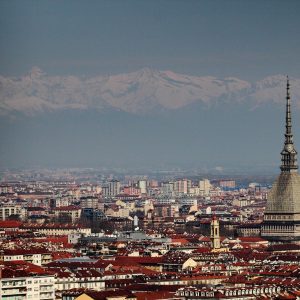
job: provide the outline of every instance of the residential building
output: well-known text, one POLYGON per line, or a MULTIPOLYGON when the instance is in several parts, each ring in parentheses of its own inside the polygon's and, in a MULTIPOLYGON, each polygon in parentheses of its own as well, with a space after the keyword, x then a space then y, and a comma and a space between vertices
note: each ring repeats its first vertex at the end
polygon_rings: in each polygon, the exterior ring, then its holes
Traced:
POLYGON ((9 217, 13 215, 17 215, 21 214, 21 207, 16 205, 3 205, 1 206, 0 207, 0 221, 3 221, 9 219, 9 217))
POLYGON ((55 216, 57 220, 65 220, 65 224, 66 223, 70 222, 75 223, 80 219, 81 213, 81 208, 77 206, 71 205, 73 206, 66 206, 58 207, 53 209, 55 216))
POLYGON ((55 279, 54 275, 49 275, 45 273, 42 269, 39 269, 30 265, 19 262, 18 265, 11 263, 6 263, 0 267, 0 290, 1 300, 12 300, 10 299, 26 300, 30 299, 35 300, 55 300, 55 279))
POLYGON ((209 195, 211 187, 211 184, 209 180, 208 179, 204 179, 199 181, 199 188, 202 193, 202 195, 207 196, 209 195))

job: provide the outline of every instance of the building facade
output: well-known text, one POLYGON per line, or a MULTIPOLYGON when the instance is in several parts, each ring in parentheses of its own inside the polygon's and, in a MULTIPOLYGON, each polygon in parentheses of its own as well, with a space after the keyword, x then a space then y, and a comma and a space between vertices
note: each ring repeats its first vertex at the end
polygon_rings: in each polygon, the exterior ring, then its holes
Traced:
POLYGON ((55 292, 54 283, 55 279, 54 276, 49 275, 35 276, 30 276, 30 275, 22 277, 14 276, 7 276, 3 275, 0 279, 0 294, 2 300, 9 300, 14 299, 23 300, 32 299, 41 300, 39 299, 48 300, 55 300, 55 292))
POLYGON ((12 205, 2 205, 4 206, 0 206, 0 220, 3 221, 9 219, 10 216, 15 215, 20 215, 21 213, 21 208, 20 206, 12 205))

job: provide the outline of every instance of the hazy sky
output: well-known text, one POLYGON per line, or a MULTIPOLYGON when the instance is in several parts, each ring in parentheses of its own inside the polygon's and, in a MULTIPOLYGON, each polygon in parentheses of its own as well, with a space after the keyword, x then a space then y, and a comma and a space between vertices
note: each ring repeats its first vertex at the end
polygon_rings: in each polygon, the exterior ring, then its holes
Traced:
POLYGON ((145 66, 157 69, 172 70, 176 72, 199 75, 232 76, 253 80, 260 79, 267 75, 280 73, 300 77, 300 17, 300 1, 252 0, 245 1, 241 0, 177 1, 116 0, 110 1, 45 1, 41 0, 31 1, 1 0, 0 5, 0 74, 17 76, 25 73, 33 66, 38 66, 50 74, 71 74, 80 75, 111 74, 136 70, 145 66))

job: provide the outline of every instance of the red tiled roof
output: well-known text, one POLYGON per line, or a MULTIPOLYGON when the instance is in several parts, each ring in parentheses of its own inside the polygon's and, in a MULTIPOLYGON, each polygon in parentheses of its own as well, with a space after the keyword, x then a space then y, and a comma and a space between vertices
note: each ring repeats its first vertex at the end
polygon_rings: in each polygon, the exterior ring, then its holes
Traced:
POLYGON ((212 250, 208 247, 200 247, 196 249, 192 252, 195 253, 206 253, 211 251, 212 250))
POLYGON ((268 251, 285 251, 298 250, 299 252, 300 248, 300 245, 294 244, 275 244, 277 245, 272 245, 268 247, 268 251))
POLYGON ((60 206, 62 207, 58 207, 54 208, 54 211, 68 211, 75 210, 79 210, 82 208, 78 206, 60 206))
POLYGON ((27 276, 35 274, 39 275, 43 275, 50 274, 45 271, 45 269, 39 266, 23 261, 12 261, 8 262, 6 261, 1 263, 5 266, 2 270, 2 278, 6 278, 21 277, 27 276))
POLYGON ((122 256, 118 256, 115 258, 115 262, 118 263, 126 264, 127 265, 134 264, 149 265, 161 263, 163 260, 163 258, 161 257, 134 257, 122 256))
POLYGON ((115 291, 86 291, 85 294, 86 294, 95 300, 106 300, 108 296, 109 297, 119 297, 123 296, 127 298, 134 299, 136 299, 135 298, 131 291, 127 290, 119 290, 115 291))
POLYGON ((244 243, 263 243, 263 242, 267 243, 267 240, 263 239, 259 237, 239 237, 239 240, 244 243))
POLYGON ((19 228, 21 226, 22 222, 11 220, 6 220, 4 221, 0 221, 0 228, 19 228))
POLYGON ((39 229, 72 229, 85 228, 84 226, 77 224, 70 224, 68 223, 64 224, 54 223, 44 224, 30 223, 26 223, 21 225, 21 228, 26 229, 32 229, 30 230, 39 229))
POLYGON ((188 244, 189 242, 187 239, 183 238, 172 238, 172 243, 178 243, 182 245, 188 244))
POLYGON ((74 255, 68 252, 52 252, 52 259, 55 260, 67 258, 72 258, 73 256, 74 255))
POLYGON ((24 249, 18 248, 20 249, 4 249, 2 250, 4 255, 9 255, 13 256, 18 255, 24 255, 37 254, 41 254, 50 253, 52 252, 44 248, 34 248, 24 249))
POLYGON ((137 300, 143 300, 145 299, 150 300, 167 299, 172 299, 174 296, 175 292, 165 291, 159 291, 155 292, 151 291, 152 292, 138 292, 134 293, 137 298, 137 300))

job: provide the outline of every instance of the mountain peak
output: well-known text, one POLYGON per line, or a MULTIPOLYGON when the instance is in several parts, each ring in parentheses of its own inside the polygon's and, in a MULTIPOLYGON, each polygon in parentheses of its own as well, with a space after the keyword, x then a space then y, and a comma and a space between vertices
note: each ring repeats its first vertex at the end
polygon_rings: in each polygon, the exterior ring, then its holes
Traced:
POLYGON ((158 71, 152 68, 149 67, 145 67, 137 71, 140 75, 144 75, 151 76, 157 73, 158 73, 158 71))
POLYGON ((36 66, 33 66, 29 72, 28 71, 28 76, 33 79, 36 78, 38 78, 46 74, 42 71, 42 69, 36 66))

